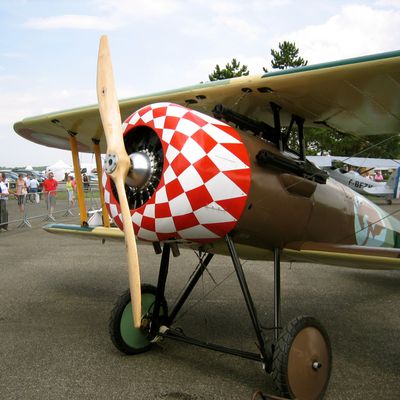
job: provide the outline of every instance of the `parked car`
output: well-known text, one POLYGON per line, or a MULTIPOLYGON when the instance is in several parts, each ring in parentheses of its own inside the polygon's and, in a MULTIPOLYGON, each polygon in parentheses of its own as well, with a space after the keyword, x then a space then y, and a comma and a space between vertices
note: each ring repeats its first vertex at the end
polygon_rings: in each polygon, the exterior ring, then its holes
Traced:
POLYGON ((16 173, 10 170, 0 170, 0 173, 5 173, 8 184, 9 189, 14 190, 15 190, 16 186, 16 182, 18 178, 18 173, 16 173))

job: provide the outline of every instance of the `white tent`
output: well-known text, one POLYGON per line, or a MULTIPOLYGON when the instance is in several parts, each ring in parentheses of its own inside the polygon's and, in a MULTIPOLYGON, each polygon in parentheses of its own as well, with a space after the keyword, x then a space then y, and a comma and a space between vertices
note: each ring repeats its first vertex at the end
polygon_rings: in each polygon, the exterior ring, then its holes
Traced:
POLYGON ((74 169, 72 167, 61 160, 58 161, 52 165, 48 166, 46 169, 46 176, 50 171, 54 173, 54 177, 57 181, 61 181, 65 179, 65 174, 70 172, 74 169))

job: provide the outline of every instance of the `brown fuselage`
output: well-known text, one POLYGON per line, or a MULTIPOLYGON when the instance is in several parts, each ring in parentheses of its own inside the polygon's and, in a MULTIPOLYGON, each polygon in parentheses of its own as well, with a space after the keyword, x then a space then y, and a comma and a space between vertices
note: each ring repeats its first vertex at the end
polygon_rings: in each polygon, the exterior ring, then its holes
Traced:
POLYGON ((259 164, 255 158, 261 149, 283 156, 275 146, 260 138, 241 132, 241 137, 249 153, 251 164, 251 187, 246 206, 235 230, 234 237, 237 242, 263 248, 284 247, 289 243, 310 241, 343 244, 355 244, 353 202, 351 194, 342 185, 330 179, 324 184, 317 183, 285 171, 259 164))

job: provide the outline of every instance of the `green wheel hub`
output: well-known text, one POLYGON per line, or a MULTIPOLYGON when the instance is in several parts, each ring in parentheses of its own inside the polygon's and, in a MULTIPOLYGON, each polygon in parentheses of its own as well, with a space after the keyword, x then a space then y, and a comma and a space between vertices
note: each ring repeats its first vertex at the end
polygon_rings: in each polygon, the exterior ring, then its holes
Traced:
MULTIPOLYGON (((156 296, 157 289, 151 285, 143 284, 141 288, 142 292, 142 319, 140 328, 134 328, 132 312, 132 307, 130 295, 130 291, 126 290, 118 299, 111 314, 109 329, 111 339, 116 348, 122 352, 131 355, 141 353, 147 351, 151 348, 152 344, 149 339, 149 333, 156 296)), ((168 315, 167 303, 164 298, 161 300, 160 316, 164 316, 168 315)))
MULTIPOLYGON (((120 325, 121 336, 127 345, 133 348, 140 349, 151 345, 147 337, 147 332, 141 328, 133 328, 132 305, 130 301, 126 306, 122 314, 120 325)), ((142 293, 142 325, 146 327, 149 325, 150 319, 149 319, 153 310, 155 299, 155 295, 151 293, 142 293)))

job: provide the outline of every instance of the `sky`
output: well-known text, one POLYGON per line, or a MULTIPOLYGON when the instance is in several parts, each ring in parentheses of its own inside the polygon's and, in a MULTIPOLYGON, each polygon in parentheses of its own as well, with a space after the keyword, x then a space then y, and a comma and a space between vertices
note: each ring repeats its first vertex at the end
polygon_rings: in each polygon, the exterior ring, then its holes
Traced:
MULTIPOLYGON (((302 57, 312 64, 400 49, 400 0, 331 1, 303 0, 150 0, 0 0, 0 166, 51 165, 59 159, 71 164, 71 153, 34 144, 18 136, 12 128, 15 122, 27 117, 96 103, 96 66, 99 37, 104 33, 109 36, 118 96, 120 99, 205 82, 218 63, 222 67, 234 57, 247 66, 251 74, 260 74, 264 66, 270 69, 270 49, 277 49, 279 43, 288 40, 296 43, 302 57)), ((91 154, 81 155, 81 162, 91 162, 95 157, 91 154)))

